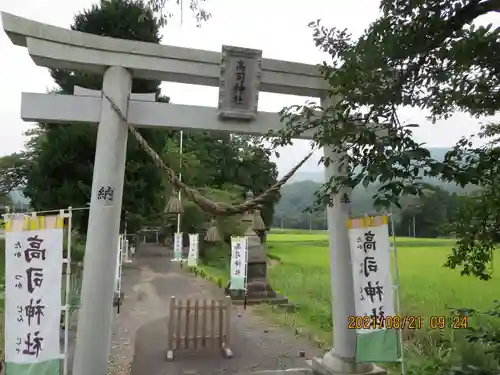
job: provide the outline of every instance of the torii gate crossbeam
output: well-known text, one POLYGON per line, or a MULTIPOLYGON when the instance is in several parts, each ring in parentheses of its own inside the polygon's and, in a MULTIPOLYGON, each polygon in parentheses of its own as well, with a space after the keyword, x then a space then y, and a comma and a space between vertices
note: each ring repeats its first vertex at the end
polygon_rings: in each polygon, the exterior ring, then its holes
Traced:
MULTIPOLYGON (((213 130, 252 134, 260 134, 282 127, 276 114, 257 112, 258 92, 261 91, 321 98, 322 104, 327 106, 326 83, 319 74, 316 66, 291 62, 261 58, 261 51, 224 46, 222 53, 184 48, 98 36, 47 25, 1 12, 4 30, 15 45, 26 47, 35 64, 45 67, 100 73, 104 75, 102 91, 114 102, 131 123, 137 126, 186 128, 193 130, 213 130), (147 98, 130 94, 132 78, 140 78, 219 87, 219 109, 150 102, 147 98), (230 90, 236 90, 244 81, 246 86, 245 96, 239 91, 239 101, 233 101, 230 90), (233 76, 228 75, 228 71, 240 68, 241 60, 247 68, 233 76), (245 82, 245 73, 251 78, 245 82)), ((114 268, 120 219, 128 130, 110 104, 99 92, 79 91, 74 96, 66 95, 22 93, 22 118, 27 121, 76 122, 99 123, 95 158, 82 290, 82 304, 80 312, 73 375, 106 375, 111 337, 113 284, 115 276, 109 270, 114 268), (115 191, 111 199, 101 199, 97 193, 102 186, 110 186, 115 191)), ((370 364, 355 364, 355 331, 347 329, 348 316, 355 315, 351 260, 346 226, 348 207, 340 198, 345 191, 333 197, 334 205, 327 208, 331 278, 333 299, 333 334, 334 348, 323 357, 313 360, 313 368, 317 373, 330 374, 380 373, 379 369, 370 364)), ((326 169, 326 179, 342 173, 339 161, 340 155, 328 146, 324 153, 334 161, 326 169)), ((312 137, 310 132, 303 137, 312 137)))

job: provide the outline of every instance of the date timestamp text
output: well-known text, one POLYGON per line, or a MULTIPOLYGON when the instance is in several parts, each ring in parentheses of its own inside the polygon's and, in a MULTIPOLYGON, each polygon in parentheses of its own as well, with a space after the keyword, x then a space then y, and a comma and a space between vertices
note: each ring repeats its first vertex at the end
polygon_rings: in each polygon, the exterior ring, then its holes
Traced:
POLYGON ((383 328, 390 329, 410 329, 412 330, 425 328, 432 329, 443 329, 447 328, 456 329, 464 329, 468 328, 468 316, 452 316, 448 317, 444 316, 432 316, 425 318, 422 316, 410 316, 384 316, 380 317, 366 316, 349 316, 348 321, 348 329, 379 329, 383 328))

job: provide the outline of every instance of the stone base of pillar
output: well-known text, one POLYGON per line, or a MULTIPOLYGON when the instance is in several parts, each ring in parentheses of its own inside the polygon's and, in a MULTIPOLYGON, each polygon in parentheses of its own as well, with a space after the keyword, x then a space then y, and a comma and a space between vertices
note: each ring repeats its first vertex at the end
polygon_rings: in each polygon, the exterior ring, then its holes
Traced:
POLYGON ((386 370, 371 363, 358 363, 344 359, 338 357, 330 351, 322 357, 316 357, 312 359, 310 364, 314 374, 319 375, 386 375, 386 370))
MULTIPOLYGON (((286 297, 278 295, 271 287, 266 280, 261 280, 257 281, 249 282, 247 286, 247 305, 251 305, 265 303, 276 305, 288 304, 288 300, 286 297)), ((237 291, 226 288, 225 293, 230 296, 232 301, 234 305, 244 305, 245 295, 244 291, 239 290, 237 291)))

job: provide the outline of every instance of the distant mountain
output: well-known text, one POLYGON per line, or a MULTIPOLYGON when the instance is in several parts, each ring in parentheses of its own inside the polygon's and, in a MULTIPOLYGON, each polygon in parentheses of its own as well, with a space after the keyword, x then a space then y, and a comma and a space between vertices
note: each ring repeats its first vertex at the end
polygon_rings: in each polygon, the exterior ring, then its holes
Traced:
MULTIPOLYGON (((275 215, 279 217, 291 217, 297 215, 301 215, 301 212, 312 204, 314 200, 314 192, 316 192, 324 181, 324 171, 319 171, 315 172, 311 171, 299 172, 292 181, 284 186, 281 191, 281 198, 275 208, 275 215)), ((354 214, 362 214, 374 211, 372 196, 376 193, 377 184, 371 184, 366 188, 359 186, 353 191, 351 208, 354 214)), ((441 188, 451 193, 464 194, 474 190, 476 186, 468 186, 463 189, 454 184, 446 183, 438 179, 423 177, 424 181, 441 188)), ((431 148, 430 151, 434 159, 439 160, 443 160, 444 156, 448 149, 444 148, 431 148)))
POLYGON ((295 183, 305 181, 309 181, 319 183, 323 183, 324 181, 324 171, 320 171, 322 172, 299 172, 295 173, 293 177, 289 180, 289 184, 291 183, 295 183))
MULTIPOLYGON (((316 170, 299 171, 289 180, 289 184, 304 181, 310 181, 319 183, 323 183, 325 178, 324 175, 324 171, 321 165, 319 165, 316 170)), ((444 155, 451 149, 447 148, 429 148, 432 157, 437 160, 440 161, 444 160, 444 155)))

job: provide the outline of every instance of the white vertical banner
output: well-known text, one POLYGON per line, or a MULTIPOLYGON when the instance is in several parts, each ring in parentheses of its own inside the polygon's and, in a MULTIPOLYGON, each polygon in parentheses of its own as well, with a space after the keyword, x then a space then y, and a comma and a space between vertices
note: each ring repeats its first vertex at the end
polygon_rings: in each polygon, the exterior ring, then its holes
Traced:
POLYGON ((357 334, 355 358, 357 362, 398 362, 400 358, 400 348, 398 338, 397 323, 393 321, 396 316, 394 305, 394 285, 391 273, 391 259, 388 223, 388 216, 376 216, 349 220, 347 224, 348 228, 353 272, 353 282, 355 301, 355 316, 349 318, 348 327, 355 329, 357 334))
POLYGON ((129 240, 127 238, 125 234, 120 235, 123 237, 123 243, 121 251, 122 251, 122 263, 131 263, 130 254, 129 240))
POLYGON ((126 243, 125 241, 125 237, 123 235, 119 235, 117 256, 115 274, 115 294, 120 295, 121 287, 122 261, 123 263, 123 249, 126 243))
POLYGON ((193 234, 189 234, 189 247, 188 258, 187 262, 189 267, 196 267, 198 263, 199 251, 199 235, 200 234, 197 233, 193 234))
POLYGON ((183 234, 182 232, 178 232, 174 234, 174 241, 173 258, 171 261, 177 262, 181 262, 182 260, 183 239, 183 234))
POLYGON ((230 290, 246 290, 246 282, 248 259, 248 237, 231 237, 231 255, 230 278, 230 290))
POLYGON ((5 349, 6 375, 42 374, 47 375, 59 375, 61 354, 60 341, 60 321, 62 305, 61 296, 63 252, 63 234, 64 218, 60 216, 29 216, 7 219, 5 227, 5 349))

